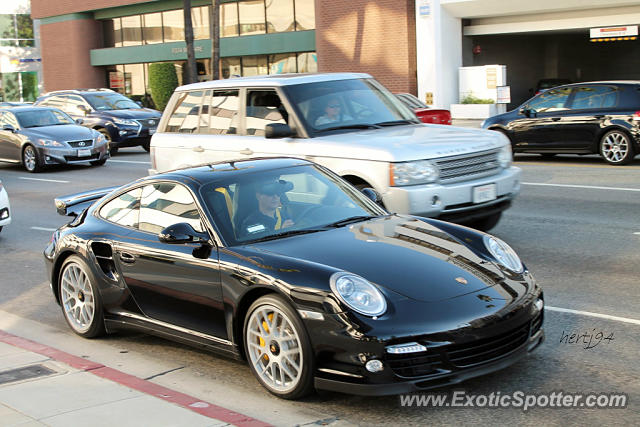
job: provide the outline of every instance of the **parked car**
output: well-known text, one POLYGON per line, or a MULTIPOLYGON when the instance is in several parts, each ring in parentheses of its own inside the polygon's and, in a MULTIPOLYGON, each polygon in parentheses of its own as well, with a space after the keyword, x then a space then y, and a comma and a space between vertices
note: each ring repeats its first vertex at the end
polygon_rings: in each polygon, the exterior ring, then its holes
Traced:
POLYGON ((0 161, 15 163, 22 163, 28 172, 40 172, 46 165, 65 164, 72 164, 88 162, 92 165, 99 166, 104 165, 109 156, 107 141, 100 132, 81 126, 65 113, 55 108, 41 107, 14 107, 0 110, 0 161))
POLYGON ((9 200, 7 192, 0 180, 0 231, 2 231, 3 227, 11 223, 11 212, 9 200))
POLYGON ((555 87, 572 83, 571 80, 564 78, 549 78, 545 79, 540 79, 536 85, 534 95, 538 95, 543 92, 550 89, 555 87))
POLYGON ((431 108, 414 95, 407 93, 394 94, 399 99, 407 106, 412 109, 418 118, 424 123, 451 125, 451 114, 449 110, 445 109, 435 109, 431 108))
POLYGON ((56 198, 58 213, 76 216, 72 223, 57 229, 44 253, 53 293, 70 328, 78 335, 91 338, 123 328, 137 329, 246 360, 257 379, 271 394, 290 399, 302 397, 316 388, 365 395, 396 394, 441 387, 507 367, 529 353, 543 341, 543 292, 514 251, 500 239, 475 230, 441 221, 387 213, 375 203, 376 193, 367 189, 368 198, 330 170, 301 158, 262 158, 204 165, 143 178, 125 186, 56 198), (278 210, 283 221, 277 226, 278 210))
POLYGON ((67 90, 50 92, 38 98, 36 105, 48 106, 61 109, 74 118, 81 119, 83 125, 101 132, 107 140, 111 154, 117 153, 119 148, 139 145, 149 152, 149 139, 155 131, 161 115, 159 111, 143 107, 139 104, 121 94, 108 89, 88 89, 86 90, 67 90))
POLYGON ((170 100, 151 143, 151 173, 207 162, 262 156, 292 156, 311 159, 331 169, 359 188, 371 187, 381 194, 383 206, 390 211, 457 221, 485 230, 492 228, 519 191, 521 170, 511 165, 511 151, 507 138, 484 130, 422 124, 413 112, 368 74, 337 73, 259 76, 198 83, 177 88, 170 100))
POLYGON ((0 102, 0 108, 12 107, 21 106, 28 106, 34 104, 30 102, 6 101, 2 101, 4 102, 0 102))
POLYGON ((547 156, 563 153, 578 154, 600 154, 607 163, 614 165, 622 165, 630 163, 636 154, 640 154, 640 81, 614 81, 571 84, 550 89, 531 99, 512 111, 491 117, 483 122, 482 127, 503 133, 510 138, 514 153, 538 153, 547 156))

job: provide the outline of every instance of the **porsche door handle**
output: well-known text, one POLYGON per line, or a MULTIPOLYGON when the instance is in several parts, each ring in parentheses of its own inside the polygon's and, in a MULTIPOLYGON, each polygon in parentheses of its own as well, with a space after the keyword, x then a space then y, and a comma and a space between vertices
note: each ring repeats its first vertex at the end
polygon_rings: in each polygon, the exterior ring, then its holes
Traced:
POLYGON ((550 119, 555 122, 557 121, 559 121, 562 119, 559 117, 554 117, 550 119))
POLYGON ((245 155, 252 155, 254 153, 251 149, 247 148, 246 148, 242 150, 241 149, 240 154, 245 155))
POLYGON ((128 253, 124 252, 120 252, 119 256, 122 262, 127 263, 131 264, 134 263, 136 259, 135 258, 134 256, 128 253))
POLYGON ((197 152, 204 152, 204 148, 201 146, 197 146, 192 148, 192 151, 197 152))

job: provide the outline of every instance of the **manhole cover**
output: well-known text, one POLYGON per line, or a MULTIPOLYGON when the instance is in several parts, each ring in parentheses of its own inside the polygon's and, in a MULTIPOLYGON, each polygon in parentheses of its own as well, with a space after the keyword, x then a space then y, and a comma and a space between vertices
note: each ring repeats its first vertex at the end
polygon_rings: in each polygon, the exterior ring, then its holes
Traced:
POLYGON ((46 376, 56 373, 57 372, 42 365, 33 365, 25 367, 19 368, 6 371, 0 371, 0 384, 4 384, 12 382, 46 376))

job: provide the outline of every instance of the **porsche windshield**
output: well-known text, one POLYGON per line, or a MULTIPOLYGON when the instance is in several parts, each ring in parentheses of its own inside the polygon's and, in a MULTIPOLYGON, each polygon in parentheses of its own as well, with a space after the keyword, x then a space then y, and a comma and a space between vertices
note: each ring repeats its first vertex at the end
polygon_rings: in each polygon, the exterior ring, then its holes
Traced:
POLYGON ((276 169, 269 171, 231 174, 234 178, 204 185, 200 191, 202 200, 222 237, 230 245, 281 238, 293 235, 322 231, 347 225, 351 223, 386 214, 385 211, 348 184, 316 167, 308 165, 276 169))
POLYGON ((414 123, 420 123, 414 113, 379 83, 372 79, 348 79, 286 86, 282 87, 310 134, 317 136, 334 131, 344 131, 414 123))

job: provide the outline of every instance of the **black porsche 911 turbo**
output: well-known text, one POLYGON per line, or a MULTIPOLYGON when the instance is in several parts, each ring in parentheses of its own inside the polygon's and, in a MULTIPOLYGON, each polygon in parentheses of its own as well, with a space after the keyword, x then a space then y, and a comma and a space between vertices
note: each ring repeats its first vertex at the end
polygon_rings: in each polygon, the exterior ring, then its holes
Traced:
POLYGON ((543 341, 543 292, 513 250, 500 239, 472 229, 432 219, 390 214, 374 203, 378 196, 372 189, 361 192, 325 168, 303 159, 271 158, 211 164, 143 178, 128 185, 56 198, 58 212, 76 218, 55 232, 44 253, 53 292, 71 329, 80 336, 93 337, 125 328, 133 328, 246 360, 260 383, 274 395, 291 399, 302 397, 316 388, 363 395, 394 394, 440 387, 501 369, 525 356, 543 341))

